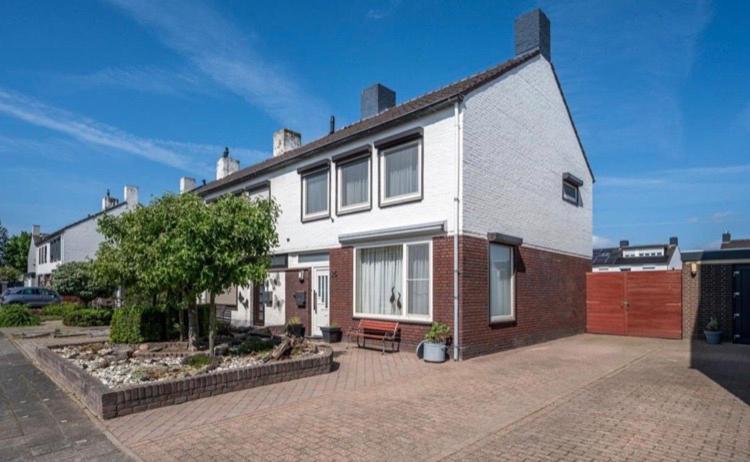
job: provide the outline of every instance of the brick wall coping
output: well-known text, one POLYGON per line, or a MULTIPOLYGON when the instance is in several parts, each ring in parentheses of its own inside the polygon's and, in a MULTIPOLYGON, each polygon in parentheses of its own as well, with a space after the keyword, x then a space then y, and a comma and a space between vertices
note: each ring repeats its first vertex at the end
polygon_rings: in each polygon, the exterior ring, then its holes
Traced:
POLYGON ((234 391, 316 375, 330 372, 333 359, 333 350, 327 345, 318 345, 324 354, 256 365, 186 378, 132 385, 123 388, 111 389, 80 367, 51 350, 65 346, 88 344, 92 342, 86 341, 81 343, 39 346, 33 350, 37 360, 50 372, 63 382, 66 387, 83 401, 90 410, 102 419, 108 419, 133 413, 234 391))

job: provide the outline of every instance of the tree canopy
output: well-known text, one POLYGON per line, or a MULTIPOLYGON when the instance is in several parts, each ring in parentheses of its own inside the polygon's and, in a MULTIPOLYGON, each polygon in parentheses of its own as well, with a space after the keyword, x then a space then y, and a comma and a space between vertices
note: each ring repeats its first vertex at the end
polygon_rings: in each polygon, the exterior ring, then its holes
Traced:
POLYGON ((0 266, 5 265, 5 250, 7 245, 8 237, 8 233, 7 229, 3 226, 0 220, 0 266))
POLYGON ((98 277, 94 271, 94 264, 88 260, 84 262, 70 262, 59 265, 53 272, 52 283, 54 289, 62 295, 77 296, 87 305, 93 300, 98 297, 106 297, 111 296, 114 291, 114 287, 98 277))
POLYGON ((27 273, 27 261, 29 249, 31 242, 31 234, 25 231, 12 236, 8 239, 4 249, 4 264, 14 268, 23 274, 27 273))

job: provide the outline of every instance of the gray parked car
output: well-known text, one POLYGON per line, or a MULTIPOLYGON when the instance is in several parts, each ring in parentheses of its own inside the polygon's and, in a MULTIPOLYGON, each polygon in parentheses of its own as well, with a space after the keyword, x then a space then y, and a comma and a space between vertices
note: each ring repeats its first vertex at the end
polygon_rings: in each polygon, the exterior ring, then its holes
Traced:
POLYGON ((25 304, 31 307, 41 307, 49 304, 61 302, 62 298, 58 293, 50 289, 34 287, 16 287, 8 288, 0 297, 0 304, 25 304))

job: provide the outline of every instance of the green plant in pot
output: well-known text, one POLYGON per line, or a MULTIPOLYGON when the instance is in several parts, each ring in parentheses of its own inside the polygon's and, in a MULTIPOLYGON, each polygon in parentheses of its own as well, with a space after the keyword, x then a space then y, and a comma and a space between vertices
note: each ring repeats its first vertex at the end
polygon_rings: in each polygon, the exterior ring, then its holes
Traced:
POLYGON ((439 322, 434 322, 429 330, 426 334, 422 343, 424 360, 428 362, 443 362, 446 360, 447 342, 451 334, 451 329, 449 325, 439 322))
POLYGON ((713 315, 705 327, 704 332, 707 343, 712 344, 720 344, 722 332, 719 326, 718 320, 713 315))
POLYGON ((337 343, 341 341, 342 337, 342 330, 335 322, 331 322, 329 326, 322 326, 320 327, 324 341, 328 343, 337 343))
POLYGON ((305 327, 302 323, 299 317, 293 316, 287 321, 286 328, 287 335, 297 337, 304 337, 305 331, 305 327))

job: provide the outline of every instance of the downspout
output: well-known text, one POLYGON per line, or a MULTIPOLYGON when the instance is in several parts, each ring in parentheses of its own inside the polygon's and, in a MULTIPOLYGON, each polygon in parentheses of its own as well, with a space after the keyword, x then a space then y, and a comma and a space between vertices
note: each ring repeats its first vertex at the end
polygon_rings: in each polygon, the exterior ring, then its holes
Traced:
POLYGON ((461 205, 462 148, 461 119, 461 110, 462 96, 454 104, 454 114, 456 127, 456 195, 454 199, 455 205, 455 225, 453 243, 453 325, 454 329, 453 338, 453 360, 458 362, 460 349, 459 322, 459 237, 461 205))

